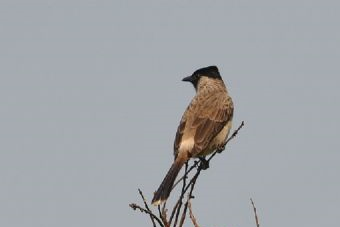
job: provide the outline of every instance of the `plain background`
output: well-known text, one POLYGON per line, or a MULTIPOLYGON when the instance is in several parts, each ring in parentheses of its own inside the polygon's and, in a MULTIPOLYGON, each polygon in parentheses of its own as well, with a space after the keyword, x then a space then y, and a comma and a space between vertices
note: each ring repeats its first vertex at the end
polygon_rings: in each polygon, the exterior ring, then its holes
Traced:
POLYGON ((194 94, 193 86, 180 80, 200 67, 217 64, 235 103, 234 128, 243 120, 247 123, 236 139, 232 141, 225 152, 215 158, 209 170, 202 173, 195 190, 194 212, 201 226, 256 226, 249 198, 253 198, 257 207, 261 226, 338 226, 340 214, 340 155, 339 151, 340 81, 340 1, 285 0, 181 1, 76 1, 72 0, 44 1, 8 1, 0 0, 0 225, 8 227, 81 226, 151 226, 148 216, 132 211, 127 205, 132 202, 141 202, 136 189, 141 188, 149 201, 173 160, 172 147, 175 133, 180 117, 194 94))

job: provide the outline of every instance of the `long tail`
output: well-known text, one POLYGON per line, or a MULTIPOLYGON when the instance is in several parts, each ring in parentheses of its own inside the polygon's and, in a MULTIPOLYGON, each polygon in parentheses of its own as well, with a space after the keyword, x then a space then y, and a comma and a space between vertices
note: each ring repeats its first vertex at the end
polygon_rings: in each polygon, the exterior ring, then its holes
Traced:
POLYGON ((152 204, 155 205, 159 205, 163 202, 166 201, 169 196, 173 186, 175 180, 180 170, 185 162, 186 161, 180 158, 177 158, 167 173, 161 184, 158 189, 154 194, 154 196, 152 200, 152 204))

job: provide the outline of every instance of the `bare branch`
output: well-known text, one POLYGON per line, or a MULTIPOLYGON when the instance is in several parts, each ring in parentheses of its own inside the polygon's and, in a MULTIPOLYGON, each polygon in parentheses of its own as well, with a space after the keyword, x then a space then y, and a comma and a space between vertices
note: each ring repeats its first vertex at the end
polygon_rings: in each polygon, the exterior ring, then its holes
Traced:
POLYGON ((188 169, 190 170, 186 170, 184 174, 181 178, 177 180, 175 184, 174 183, 173 188, 175 188, 179 182, 180 183, 184 178, 187 178, 189 173, 195 168, 197 167, 200 162, 199 161, 195 161, 193 165, 188 169))
MULTIPOLYGON (((167 213, 166 215, 167 210, 165 206, 166 204, 165 202, 162 208, 162 212, 161 210, 160 216, 165 226, 166 227, 170 227, 170 224, 167 219, 167 213)), ((160 207, 159 205, 158 208, 160 207)))
POLYGON ((188 204, 188 202, 186 202, 184 208, 184 210, 183 210, 180 222, 179 227, 183 227, 183 225, 185 220, 188 204))
MULTIPOLYGON (((188 176, 184 175, 183 180, 183 184, 180 197, 179 198, 177 204, 176 203, 173 213, 175 210, 176 214, 174 224, 173 226, 176 227, 177 225, 177 223, 180 212, 182 205, 182 200, 186 191, 185 189, 186 187, 186 181, 187 177, 188 176)), ((188 162, 186 162, 185 165, 185 172, 187 172, 188 166, 188 162)))
POLYGON ((143 212, 150 215, 151 216, 156 220, 161 227, 165 227, 164 226, 160 219, 150 211, 141 207, 138 205, 134 203, 132 203, 128 205, 134 210, 138 210, 137 209, 141 211, 143 214, 143 212))
POLYGON ((189 211, 190 220, 191 219, 194 226, 196 227, 200 227, 197 222, 195 217, 192 211, 191 201, 189 199, 188 203, 189 211))
POLYGON ((187 200, 184 207, 184 211, 183 211, 179 227, 181 227, 183 226, 186 215, 187 210, 189 202, 190 199, 193 198, 192 193, 197 179, 202 169, 202 164, 203 166, 202 162, 201 164, 198 168, 196 173, 189 183, 185 191, 191 186, 190 192, 188 193, 187 200))
MULTIPOLYGON (((148 206, 144 196, 141 190, 139 188, 138 191, 143 200, 144 204, 145 207, 147 211, 151 212, 151 211, 148 206)), ((156 224, 154 220, 154 218, 150 213, 150 218, 152 222, 154 227, 156 227, 156 224)))
POLYGON ((178 200, 173 208, 173 210, 170 217, 169 222, 171 226, 172 221, 178 206, 179 206, 179 202, 181 201, 178 200))
POLYGON ((256 224, 257 227, 260 227, 259 222, 259 221, 256 208, 252 199, 251 197, 250 199, 254 212, 256 224))

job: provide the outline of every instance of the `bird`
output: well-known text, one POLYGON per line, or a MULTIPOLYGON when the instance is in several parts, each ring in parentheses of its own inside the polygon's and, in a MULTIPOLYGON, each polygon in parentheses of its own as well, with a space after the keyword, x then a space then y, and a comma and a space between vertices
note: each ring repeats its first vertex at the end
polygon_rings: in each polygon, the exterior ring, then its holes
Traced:
POLYGON ((168 199, 176 178, 183 165, 191 158, 203 158, 218 149, 224 146, 232 126, 232 122, 234 107, 232 99, 229 94, 220 74, 218 67, 213 65, 196 70, 192 75, 182 79, 182 81, 189 82, 194 86, 196 93, 183 114, 176 132, 174 143, 174 161, 156 192, 153 194, 152 204, 156 206, 160 205, 168 199))

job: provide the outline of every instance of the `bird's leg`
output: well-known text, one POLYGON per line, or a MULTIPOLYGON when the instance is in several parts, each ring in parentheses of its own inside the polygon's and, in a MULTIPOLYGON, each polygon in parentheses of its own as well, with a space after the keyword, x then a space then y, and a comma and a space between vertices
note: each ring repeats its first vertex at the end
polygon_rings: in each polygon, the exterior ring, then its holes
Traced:
POLYGON ((209 161, 204 158, 206 157, 199 157, 200 161, 201 161, 201 165, 200 165, 203 171, 204 170, 205 170, 209 168, 209 161))

